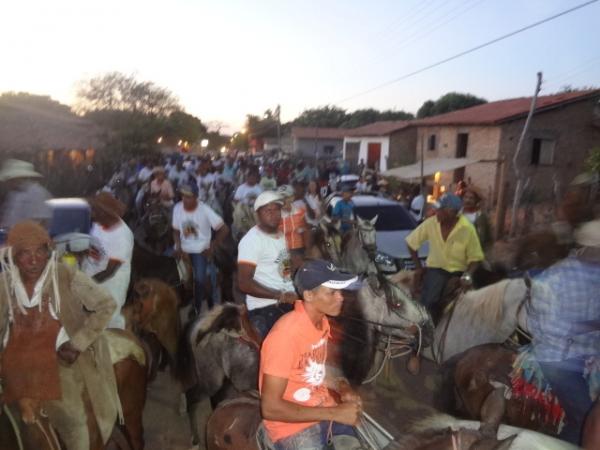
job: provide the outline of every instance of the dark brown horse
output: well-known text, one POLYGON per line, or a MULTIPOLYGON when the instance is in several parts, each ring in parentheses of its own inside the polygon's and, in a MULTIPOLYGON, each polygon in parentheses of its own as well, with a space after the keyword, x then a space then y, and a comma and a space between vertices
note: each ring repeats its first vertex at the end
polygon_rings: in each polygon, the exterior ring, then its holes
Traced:
MULTIPOLYGON (((86 391, 84 398, 90 436, 90 450, 103 450, 107 449, 122 450, 142 450, 144 446, 142 415, 146 397, 146 381, 147 377, 144 352, 138 340, 130 333, 120 330, 110 330, 106 333, 112 335, 109 339, 118 391, 123 411, 124 425, 116 424, 113 433, 106 446, 102 442, 99 430, 94 418, 91 404, 86 391)), ((46 418, 38 418, 37 422, 31 425, 24 424, 19 413, 16 408, 5 405, 0 403, 2 410, 0 414, 0 450, 60 450, 59 439, 46 418)))

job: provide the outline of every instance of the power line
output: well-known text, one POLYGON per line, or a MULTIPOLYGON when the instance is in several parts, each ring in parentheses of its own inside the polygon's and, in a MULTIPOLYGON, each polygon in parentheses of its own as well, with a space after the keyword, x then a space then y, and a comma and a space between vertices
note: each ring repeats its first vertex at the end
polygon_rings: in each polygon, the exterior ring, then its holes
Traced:
POLYGON ((403 80, 431 69, 486 47, 533 28, 575 11, 597 2, 599 0, 591 0, 578 5, 516 30, 466 50, 444 59, 436 62, 404 75, 348 97, 333 103, 334 104, 343 103, 353 99, 367 94, 396 83, 403 80))

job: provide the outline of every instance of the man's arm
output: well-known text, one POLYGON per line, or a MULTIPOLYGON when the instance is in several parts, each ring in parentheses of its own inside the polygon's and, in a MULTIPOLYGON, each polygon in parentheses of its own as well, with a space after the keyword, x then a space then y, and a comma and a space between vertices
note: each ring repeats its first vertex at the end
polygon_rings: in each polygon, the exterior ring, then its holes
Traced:
POLYGON ((98 337, 108 324, 117 306, 116 302, 106 290, 92 281, 89 277, 82 272, 76 271, 71 285, 71 289, 73 297, 81 302, 87 313, 84 322, 76 333, 70 337, 70 342, 75 349, 80 352, 85 351, 98 337))
POLYGON ((320 421, 329 421, 334 420, 341 423, 349 425, 354 425, 358 422, 361 412, 361 405, 357 402, 351 401, 345 402, 333 407, 309 407, 300 405, 283 399, 283 397, 288 381, 287 379, 265 374, 263 380, 261 395, 261 411, 263 419, 290 423, 320 421))
POLYGON ((106 269, 94 275, 93 278, 96 282, 101 283, 106 280, 111 278, 117 271, 122 264, 122 261, 114 259, 109 259, 106 269))
POLYGON ((206 257, 210 259, 214 253, 215 250, 222 242, 229 233, 229 228, 223 222, 220 227, 216 230, 215 239, 211 242, 210 246, 206 251, 206 257))
POLYGON ((283 292, 266 287, 254 280, 254 276, 256 268, 253 264, 238 261, 238 286, 241 292, 245 294, 260 298, 273 299, 277 299, 284 303, 292 303, 297 299, 297 295, 293 292, 283 292))
POLYGON ((180 234, 180 230, 173 228, 173 233, 175 256, 180 257, 182 256, 181 243, 180 234))

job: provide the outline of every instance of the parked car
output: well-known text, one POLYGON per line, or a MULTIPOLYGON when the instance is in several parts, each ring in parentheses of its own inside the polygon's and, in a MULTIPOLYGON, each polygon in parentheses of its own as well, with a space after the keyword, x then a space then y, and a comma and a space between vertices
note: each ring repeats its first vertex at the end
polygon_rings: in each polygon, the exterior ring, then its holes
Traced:
MULTIPOLYGON (((367 194, 353 195, 353 201, 355 205, 354 213, 363 219, 371 219, 377 215, 378 219, 375 225, 377 249, 376 262, 381 269, 388 274, 402 269, 407 270, 415 269, 405 238, 418 225, 402 204, 393 200, 367 194)), ((342 198, 337 192, 326 199, 327 214, 330 215, 336 203, 342 198)), ((418 254, 423 264, 428 254, 428 244, 426 243, 420 248, 418 254)))

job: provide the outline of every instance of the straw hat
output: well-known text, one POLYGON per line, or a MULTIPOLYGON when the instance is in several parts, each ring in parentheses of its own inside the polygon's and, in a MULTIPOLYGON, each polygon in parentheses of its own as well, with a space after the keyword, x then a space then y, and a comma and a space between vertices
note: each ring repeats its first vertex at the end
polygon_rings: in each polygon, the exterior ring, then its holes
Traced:
POLYGON ((29 162, 15 159, 7 159, 0 170, 0 181, 7 181, 12 179, 21 178, 38 178, 43 176, 34 170, 33 164, 29 162))
POLYGON ((88 202, 92 208, 97 208, 100 210, 113 217, 117 217, 122 218, 126 211, 126 205, 121 202, 109 193, 107 192, 100 192, 95 196, 88 199, 88 202))

